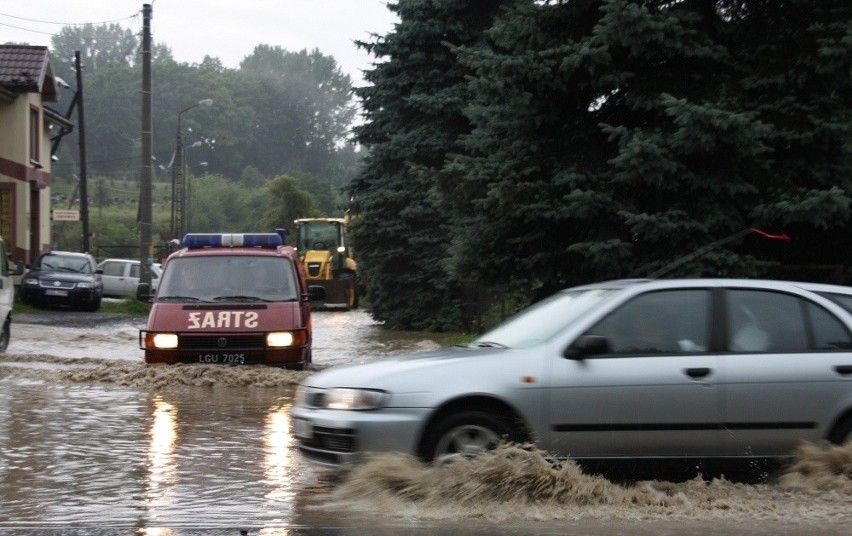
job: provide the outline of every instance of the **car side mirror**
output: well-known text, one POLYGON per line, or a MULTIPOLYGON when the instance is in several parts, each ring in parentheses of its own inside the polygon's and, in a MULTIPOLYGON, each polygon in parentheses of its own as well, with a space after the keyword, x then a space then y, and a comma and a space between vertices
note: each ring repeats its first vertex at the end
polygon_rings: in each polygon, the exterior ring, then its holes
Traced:
POLYGON ((24 274, 24 268, 25 266, 23 262, 19 261, 13 261, 9 264, 7 272, 2 275, 7 276, 16 276, 24 274))
POLYGON ((573 342, 565 351, 563 355, 567 358, 581 360, 590 356, 607 354, 611 352, 611 346, 608 338, 600 335, 582 335, 573 342))
POLYGON ((326 291, 325 287, 318 285, 309 285, 308 290, 307 301, 321 301, 326 299, 326 291))

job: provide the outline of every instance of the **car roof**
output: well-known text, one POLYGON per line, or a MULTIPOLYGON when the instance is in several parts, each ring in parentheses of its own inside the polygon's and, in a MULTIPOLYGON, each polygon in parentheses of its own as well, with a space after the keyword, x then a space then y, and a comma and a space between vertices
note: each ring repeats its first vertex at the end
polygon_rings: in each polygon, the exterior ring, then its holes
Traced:
POLYGON ((55 250, 51 251, 43 252, 40 256, 55 255, 61 255, 82 257, 89 258, 93 257, 88 253, 66 251, 55 250))
MULTIPOLYGON (((99 264, 101 264, 107 262, 122 262, 135 263, 137 264, 141 262, 137 259, 114 258, 107 258, 102 260, 99 264)), ((151 263, 154 265, 160 266, 160 263, 151 263)))
POLYGON ((805 282, 790 282, 794 285, 813 292, 824 293, 847 294, 852 296, 852 287, 837 284, 805 282))
POLYGON ((633 287, 645 289, 650 288, 701 287, 750 287, 783 290, 801 289, 812 292, 830 292, 852 294, 852 287, 831 284, 765 279, 721 278, 683 278, 679 279, 628 279, 612 280, 578 286, 571 289, 625 289, 633 287))

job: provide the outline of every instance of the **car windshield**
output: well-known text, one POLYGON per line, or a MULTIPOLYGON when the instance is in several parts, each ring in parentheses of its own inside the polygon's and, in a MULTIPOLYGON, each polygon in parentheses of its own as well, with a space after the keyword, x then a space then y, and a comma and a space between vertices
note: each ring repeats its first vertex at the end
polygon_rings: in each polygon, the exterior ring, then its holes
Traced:
POLYGON ((83 257, 54 254, 50 254, 42 257, 40 264, 40 270, 47 271, 59 271, 89 274, 93 273, 89 260, 83 257))
POLYGON ((573 322, 603 301, 618 289, 577 289, 561 291, 525 309, 473 341, 472 346, 492 346, 514 348, 525 348, 535 346, 547 340, 561 332, 573 322))
POLYGON ((236 255, 232 256, 212 256, 184 257, 170 260, 163 272, 157 295, 157 300, 224 301, 291 301, 299 299, 300 295, 292 263, 281 257, 236 255))

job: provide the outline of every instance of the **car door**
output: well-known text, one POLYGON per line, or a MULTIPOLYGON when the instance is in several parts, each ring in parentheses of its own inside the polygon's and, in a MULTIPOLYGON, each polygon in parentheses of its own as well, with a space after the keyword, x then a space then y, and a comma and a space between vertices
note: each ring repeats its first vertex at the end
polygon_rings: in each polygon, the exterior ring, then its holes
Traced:
POLYGON ((118 260, 107 260, 102 263, 103 274, 101 274, 103 285, 103 294, 113 296, 122 296, 135 295, 135 286, 132 290, 132 294, 129 294, 131 286, 128 282, 128 274, 130 267, 129 262, 118 260))
POLYGON ((721 358, 725 380, 721 392, 725 422, 724 444, 726 452, 736 455, 787 455, 803 440, 819 442, 843 406, 849 400, 852 378, 842 371, 852 369, 852 336, 842 321, 823 306, 801 296, 763 289, 729 289, 726 293, 728 351, 721 358))
POLYGON ((579 359, 559 358, 555 361, 547 396, 547 437, 543 444, 547 450, 570 456, 680 456, 709 455, 718 451, 721 441, 718 425, 721 418, 717 387, 718 357, 708 351, 711 311, 711 291, 701 288, 650 291, 635 297, 610 313, 584 334, 606 337, 611 348, 604 354, 579 359))

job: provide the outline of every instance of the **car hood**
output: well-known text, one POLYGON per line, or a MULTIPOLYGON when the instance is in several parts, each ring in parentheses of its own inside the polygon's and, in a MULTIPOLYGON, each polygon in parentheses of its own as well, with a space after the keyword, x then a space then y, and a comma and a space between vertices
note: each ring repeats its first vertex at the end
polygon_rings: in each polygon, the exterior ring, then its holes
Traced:
POLYGON ((482 348, 463 346, 457 346, 438 350, 420 353, 376 358, 360 364, 351 364, 337 366, 318 372, 303 381, 306 386, 321 388, 348 387, 379 389, 393 391, 416 389, 418 385, 427 385, 432 377, 456 378, 461 377, 482 376, 483 371, 492 370, 501 366, 495 361, 504 361, 518 355, 516 350, 497 348, 482 348))
POLYGON ((70 272, 57 272, 51 271, 47 272, 41 271, 32 271, 24 277, 37 278, 44 282, 54 281, 73 282, 91 282, 97 278, 94 274, 86 274, 70 272))

